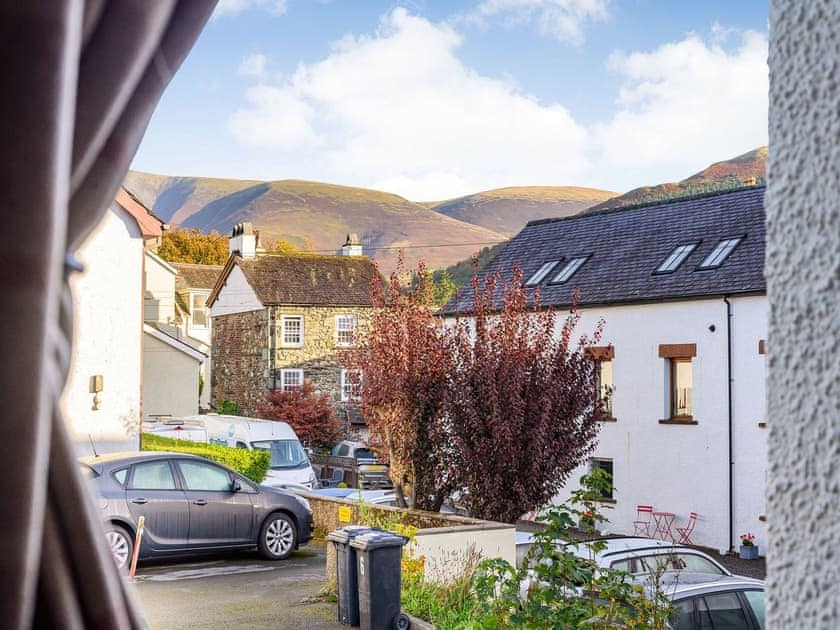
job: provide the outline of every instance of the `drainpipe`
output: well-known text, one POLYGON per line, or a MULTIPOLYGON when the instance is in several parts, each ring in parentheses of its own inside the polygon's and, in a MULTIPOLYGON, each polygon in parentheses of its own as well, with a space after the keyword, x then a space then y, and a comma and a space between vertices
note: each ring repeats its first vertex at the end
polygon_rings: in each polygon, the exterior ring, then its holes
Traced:
POLYGON ((728 456, 729 514, 728 540, 729 552, 734 550, 733 540, 734 514, 734 467, 733 444, 733 390, 732 359, 732 307, 728 295, 722 299, 726 305, 727 351, 727 394, 728 416, 728 456))

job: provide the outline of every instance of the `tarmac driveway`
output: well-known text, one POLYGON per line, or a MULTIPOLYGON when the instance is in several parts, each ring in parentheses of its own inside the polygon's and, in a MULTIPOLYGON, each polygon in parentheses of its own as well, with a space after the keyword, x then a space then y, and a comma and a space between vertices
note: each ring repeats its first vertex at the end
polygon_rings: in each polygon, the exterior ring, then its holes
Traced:
POLYGON ((140 612, 147 627, 152 629, 215 628, 339 629, 335 603, 308 600, 316 597, 324 584, 325 568, 325 548, 319 545, 309 545, 296 552, 288 560, 273 562, 264 560, 255 551, 230 554, 219 554, 186 559, 148 562, 138 568, 135 587, 140 612))

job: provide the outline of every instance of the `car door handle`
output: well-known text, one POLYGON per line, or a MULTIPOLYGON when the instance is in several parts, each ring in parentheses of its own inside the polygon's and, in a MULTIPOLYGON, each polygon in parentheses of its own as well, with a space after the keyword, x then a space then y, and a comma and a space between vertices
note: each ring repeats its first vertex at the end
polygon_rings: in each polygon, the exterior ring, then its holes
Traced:
POLYGON ((147 499, 140 497, 141 498, 137 498, 131 499, 131 502, 137 504, 145 504, 147 503, 147 499))
POLYGON ((207 505, 207 501, 203 499, 199 499, 194 501, 193 500, 193 504, 201 506, 207 505))

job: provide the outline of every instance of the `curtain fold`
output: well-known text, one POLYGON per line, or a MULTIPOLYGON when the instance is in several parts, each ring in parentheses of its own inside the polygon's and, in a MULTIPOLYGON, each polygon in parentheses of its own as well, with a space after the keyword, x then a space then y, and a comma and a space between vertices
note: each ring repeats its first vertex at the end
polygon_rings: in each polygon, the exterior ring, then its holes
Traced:
POLYGON ((0 0, 0 55, 4 62, 3 97, 0 101, 0 207, 4 220, 0 235, 1 330, 0 398, 3 402, 0 502, 4 507, 0 535, 0 614, 3 628, 139 628, 131 598, 111 561, 96 507, 83 486, 58 407, 69 359, 72 322, 69 294, 62 268, 65 258, 100 219, 122 181, 156 103, 210 16, 216 0, 0 0))

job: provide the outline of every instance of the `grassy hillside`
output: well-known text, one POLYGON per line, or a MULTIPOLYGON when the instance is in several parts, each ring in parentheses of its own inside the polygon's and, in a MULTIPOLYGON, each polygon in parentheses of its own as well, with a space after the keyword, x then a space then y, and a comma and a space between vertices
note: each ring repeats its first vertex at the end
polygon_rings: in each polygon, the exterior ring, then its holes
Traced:
POLYGON ((423 203, 428 207, 447 216, 483 227, 510 236, 516 235, 529 220, 573 215, 618 194, 613 192, 583 187, 509 187, 482 192, 459 198, 436 203, 423 203))
POLYGON ((130 171, 125 185, 157 214, 175 228, 195 228, 227 234, 236 223, 250 220, 265 239, 283 238, 304 250, 336 252, 350 231, 358 234, 368 255, 376 259, 384 271, 390 271, 395 265, 399 249, 404 248, 408 266, 414 266, 421 257, 432 268, 443 267, 468 256, 485 244, 504 240, 504 234, 446 216, 396 195, 372 190, 297 180, 266 182, 204 178, 170 177, 130 171))
POLYGON ((590 208, 589 211, 608 209, 638 203, 667 200, 677 197, 743 186, 745 180, 753 178, 759 183, 764 182, 766 167, 767 147, 760 147, 749 152, 728 160, 715 163, 703 170, 679 182, 668 183, 634 189, 620 196, 612 198, 590 208))

